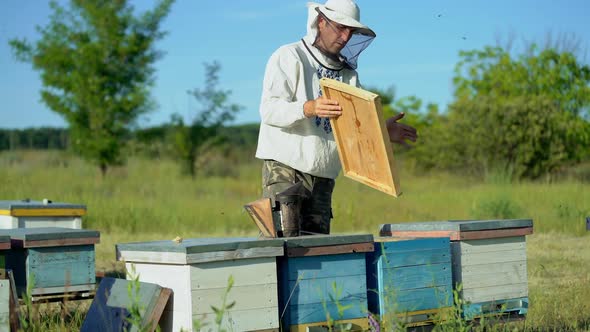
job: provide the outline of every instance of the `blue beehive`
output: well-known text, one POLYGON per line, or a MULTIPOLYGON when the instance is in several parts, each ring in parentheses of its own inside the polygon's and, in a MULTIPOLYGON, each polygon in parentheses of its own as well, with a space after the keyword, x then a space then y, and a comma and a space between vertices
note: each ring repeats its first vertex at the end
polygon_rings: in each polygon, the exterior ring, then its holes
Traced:
POLYGON ((379 315, 382 323, 391 324, 395 321, 402 321, 410 325, 423 325, 441 317, 444 311, 452 306, 453 302, 452 289, 452 270, 450 244, 449 238, 404 239, 394 238, 376 238, 375 243, 375 252, 367 254, 367 267, 368 307, 370 312, 379 315))
POLYGON ((6 255, 6 268, 13 271, 17 289, 21 295, 27 290, 27 285, 32 281, 31 295, 35 297, 47 296, 54 294, 77 293, 87 293, 95 289, 95 252, 94 245, 99 242, 99 231, 53 227, 21 228, 0 230, 0 236, 9 236, 11 240, 11 249, 6 255))
POLYGON ((285 239, 285 257, 277 257, 279 276, 279 301, 282 327, 284 331, 303 331, 312 326, 327 325, 329 320, 334 320, 340 323, 350 325, 352 330, 368 328, 367 313, 366 260, 366 252, 372 252, 374 247, 372 235, 352 235, 330 236, 319 235, 285 239))

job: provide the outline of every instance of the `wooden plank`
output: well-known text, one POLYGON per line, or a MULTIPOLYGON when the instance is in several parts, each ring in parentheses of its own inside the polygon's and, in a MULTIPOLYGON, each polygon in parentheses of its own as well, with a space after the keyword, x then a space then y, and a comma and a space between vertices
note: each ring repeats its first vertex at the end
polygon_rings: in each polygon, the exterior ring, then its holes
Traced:
POLYGON ((121 261, 143 263, 179 264, 184 265, 229 260, 248 259, 263 257, 271 257, 282 256, 284 252, 283 246, 279 247, 267 247, 247 249, 239 249, 232 251, 209 252, 192 254, 188 254, 180 252, 140 251, 127 251, 117 248, 117 259, 121 261))
POLYGON ((352 254, 318 256, 283 258, 278 259, 279 265, 279 273, 287 278, 287 280, 299 280, 347 276, 355 274, 365 274, 366 269, 365 254, 361 253, 354 253, 352 254))
POLYGON ((468 255, 452 256, 455 258, 452 263, 456 266, 460 266, 463 267, 472 265, 487 264, 526 261, 526 252, 522 250, 504 250, 506 251, 485 252, 466 254, 468 255))
POLYGON ((171 293, 158 285, 154 284, 139 282, 136 284, 128 280, 109 278, 104 278, 101 282, 85 319, 81 328, 81 332, 90 331, 119 331, 123 330, 136 331, 143 331, 144 326, 149 331, 154 331, 162 313, 165 303, 168 299, 171 293), (131 315, 130 311, 133 306, 136 306, 141 316, 141 326, 131 326, 127 319, 131 315), (131 286, 131 298, 128 290, 131 286), (139 287, 138 289, 134 288, 135 284, 139 287))
POLYGON ((331 246, 352 244, 361 243, 372 243, 374 239, 372 234, 356 234, 354 235, 320 235, 306 236, 287 238, 282 238, 286 248, 302 247, 307 248, 325 246, 331 246))
POLYGON ((148 322, 149 330, 156 331, 158 327, 160 319, 172 295, 172 290, 168 288, 162 288, 160 295, 156 299, 154 303, 153 308, 149 314, 146 314, 145 320, 148 322))
POLYGON ((275 258, 267 257, 256 258, 234 261, 223 261, 195 264, 190 266, 190 279, 191 289, 220 288, 227 286, 227 277, 231 275, 234 280, 234 287, 249 285, 266 284, 277 283, 277 270, 275 258))
POLYGON ((21 216, 17 217, 0 215, 0 229, 30 228, 63 227, 61 228, 81 229, 82 223, 81 216, 21 216))
POLYGON ((471 276, 467 277, 463 276, 461 280, 462 285, 464 289, 498 286, 516 284, 527 283, 527 276, 526 271, 520 271, 517 273, 510 272, 508 273, 494 273, 491 270, 490 273, 485 275, 478 275, 477 277, 471 276))
POLYGON ((378 237, 374 239, 375 245, 375 251, 382 253, 395 253, 405 251, 437 250, 447 250, 450 245, 450 241, 448 237, 432 238, 406 238, 384 237, 378 237))
POLYGON ((465 266, 460 267, 460 269, 455 269, 456 273, 460 274, 464 278, 480 278, 492 273, 496 273, 500 274, 505 273, 519 274, 524 276, 526 279, 527 267, 527 261, 517 261, 515 262, 504 262, 488 264, 484 264, 465 266))
POLYGON ((528 297, 528 283, 523 283, 517 284, 496 286, 467 289, 462 291, 462 298, 467 301, 474 303, 493 301, 524 297, 528 297))
POLYGON ((290 321, 285 323, 289 326, 294 325, 327 321, 327 314, 333 319, 352 319, 365 318, 367 314, 367 305, 366 298, 362 300, 341 301, 339 304, 342 311, 342 315, 340 315, 338 306, 332 302, 307 304, 296 306, 290 306, 286 309, 290 312, 290 321))
MULTIPOLYGON (((283 239, 265 239, 253 238, 200 238, 184 239, 179 242, 170 240, 160 241, 139 242, 135 243, 121 243, 116 245, 118 251, 123 252, 156 252, 183 253, 188 255, 192 254, 218 252, 240 250, 244 252, 251 248, 278 247, 283 248, 283 239)), ((129 261, 126 257, 122 257, 122 259, 129 261)))
POLYGON ((40 227, 38 228, 26 228, 4 229, 0 230, 0 235, 9 236, 11 240, 11 247, 16 248, 28 248, 38 246, 56 246, 84 244, 97 243, 101 234, 97 231, 55 227, 40 227))
POLYGON ((362 275, 353 275, 334 278, 320 278, 289 281, 288 290, 289 288, 289 306, 297 306, 307 304, 339 301, 360 300, 366 300, 367 292, 366 277, 363 273, 362 275))
POLYGON ((24 216, 82 216, 86 214, 86 209, 61 209, 57 208, 51 209, 26 209, 14 208, 11 210, 0 210, 0 214, 5 215, 9 215, 17 217, 24 216))
POLYGON ((336 245, 313 247, 302 247, 286 248, 286 255, 289 257, 314 256, 325 255, 331 255, 349 253, 355 253, 372 252, 374 249, 374 244, 370 242, 366 243, 360 243, 340 245, 336 245))
POLYGON ((13 246, 18 248, 21 244, 25 248, 50 247, 62 246, 85 245, 96 244, 100 242, 100 239, 96 237, 92 237, 90 238, 76 238, 64 239, 46 240, 34 241, 26 240, 22 242, 18 242, 13 246))
POLYGON ((454 242, 452 246, 459 248, 454 250, 458 250, 462 255, 475 253, 500 251, 511 250, 517 250, 526 251, 526 240, 525 236, 516 236, 514 237, 491 238, 476 240, 467 240, 454 242))
MULTIPOLYGON (((227 304, 234 302, 235 304, 229 311, 249 310, 254 309, 271 308, 275 307, 278 314, 278 306, 277 283, 265 284, 251 285, 232 287, 227 295, 227 304)), ((191 295, 192 301, 192 310, 193 314, 199 314, 214 313, 212 306, 220 308, 221 304, 226 288, 214 288, 193 290, 191 295)))
POLYGON ((194 314, 191 320, 205 326, 200 331, 219 331, 223 330, 230 331, 245 331, 274 330, 279 329, 279 321, 277 308, 261 308, 263 309, 240 310, 231 310, 224 313, 221 324, 220 329, 218 329, 215 323, 215 315, 210 313, 204 314, 194 314))
POLYGON ((450 284, 449 285, 417 289, 405 290, 395 292, 391 290, 385 289, 381 290, 379 296, 381 312, 406 312, 440 308, 451 306, 453 302, 452 288, 450 284))
POLYGON ((528 227, 524 228, 502 229, 497 230, 475 231, 466 232, 462 232, 459 236, 459 240, 470 240, 491 238, 512 237, 528 235, 533 234, 533 227, 528 227))
POLYGON ((446 230, 424 231, 403 231, 382 229, 379 234, 381 236, 387 236, 403 238, 435 238, 446 237, 450 238, 450 240, 454 241, 459 239, 459 231, 446 230))
POLYGON ((285 253, 283 247, 262 247, 258 248, 240 249, 232 251, 226 251, 207 253, 188 254, 186 263, 191 264, 208 262, 226 260, 230 260, 249 259, 263 257, 272 257, 281 256, 285 253))
POLYGON ((384 224, 380 225, 380 231, 387 233, 391 233, 395 231, 423 231, 427 232, 436 231, 456 231, 460 232, 479 231, 520 228, 528 228, 533 227, 533 221, 530 219, 495 219, 491 220, 458 220, 436 221, 421 222, 399 223, 384 224))
POLYGON ((518 315, 526 315, 528 311, 529 301, 527 297, 521 297, 523 298, 518 298, 478 303, 472 303, 463 305, 463 316, 467 319, 473 319, 480 316, 487 315, 498 315, 504 313, 514 313, 518 315))
POLYGON ((382 269, 380 277, 383 279, 383 285, 392 291, 398 291, 412 289, 424 288, 436 286, 452 285, 451 263, 443 263, 443 264, 421 265, 396 268, 392 268, 382 269))
POLYGON ((187 265, 187 254, 179 252, 141 251, 129 251, 123 250, 116 244, 116 259, 120 261, 138 263, 144 263, 148 264, 152 263, 159 264, 170 264, 187 265))
POLYGON ((303 324, 295 325, 290 325, 288 332, 306 332, 319 331, 323 332, 336 331, 341 331, 336 328, 342 327, 342 330, 352 332, 360 332, 369 330, 369 323, 367 318, 357 318, 359 319, 354 319, 338 320, 334 321, 332 325, 329 325, 328 322, 319 322, 303 324))
POLYGON ((260 231, 264 236, 269 238, 273 238, 277 237, 277 234, 272 216, 271 200, 268 198, 263 198, 244 205, 244 208, 248 213, 260 231))
POLYGON ((324 96, 330 99, 337 100, 343 111, 341 116, 330 120, 342 166, 343 172, 345 176, 396 197, 401 194, 398 175, 395 166, 392 146, 382 114, 380 97, 373 93, 332 79, 322 78, 320 83, 324 96))
MULTIPOLYGON (((454 308, 450 307, 445 307, 447 308, 442 308, 423 310, 408 312, 401 312, 395 315, 395 320, 395 321, 403 323, 407 327, 414 327, 429 326, 434 323, 449 320, 452 316, 454 308)), ((393 317, 382 317, 383 325, 387 325, 388 320, 392 320, 393 317)), ((426 327, 424 331, 428 331, 430 330, 426 327)), ((417 329, 417 331, 422 331, 421 329, 417 329)), ((415 330, 414 328, 409 330, 415 330)))
POLYGON ((2 200, 0 203, 0 215, 21 216, 82 216, 86 214, 86 206, 84 205, 47 201, 49 202, 26 200, 2 200))
POLYGON ((430 264, 451 263, 451 255, 448 248, 446 250, 431 250, 409 251, 404 251, 396 253, 392 253, 381 255, 378 259, 371 255, 367 255, 372 259, 377 259, 378 268, 389 268, 409 266, 424 265, 430 264))
POLYGON ((9 282, 10 293, 9 296, 9 304, 10 308, 9 317, 10 331, 18 331, 20 328, 20 308, 19 301, 17 293, 17 289, 14 278, 12 270, 8 270, 7 274, 9 282))
MULTIPOLYGON (((96 283, 92 283, 90 284, 68 285, 53 287, 34 288, 31 290, 31 294, 34 295, 33 301, 42 300, 42 296, 46 298, 53 295, 60 294, 59 297, 64 298, 63 294, 68 293, 77 293, 81 292, 89 295, 93 291, 96 289, 96 283)), ((21 297, 26 293, 27 289, 24 287, 17 287, 18 292, 21 297)))
POLYGON ((190 266, 186 265, 158 264, 138 263, 126 263, 126 269, 128 273, 138 276, 140 281, 144 282, 157 284, 163 287, 170 288, 173 294, 172 299, 169 304, 170 309, 165 309, 161 319, 163 330, 168 330, 179 331, 183 329, 188 330, 192 328, 191 296, 190 273, 190 266))

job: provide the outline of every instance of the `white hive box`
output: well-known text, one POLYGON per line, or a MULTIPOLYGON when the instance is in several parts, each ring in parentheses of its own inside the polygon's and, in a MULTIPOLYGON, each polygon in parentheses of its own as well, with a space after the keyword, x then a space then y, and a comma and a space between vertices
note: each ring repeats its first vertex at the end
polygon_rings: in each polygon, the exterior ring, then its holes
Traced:
POLYGON ((47 200, 42 201, 22 200, 18 201, 2 200, 0 203, 0 229, 28 228, 49 227, 60 227, 76 229, 81 229, 82 216, 86 214, 86 205, 55 202, 47 200))
POLYGON ((231 275, 235 281, 228 295, 227 304, 235 301, 235 305, 225 313, 222 328, 231 331, 278 331, 279 323, 276 256, 283 256, 283 240, 273 239, 239 238, 194 238, 176 242, 172 240, 136 243, 117 244, 117 259, 125 262, 127 271, 138 275, 139 281, 153 283, 172 289, 172 299, 164 310, 160 324, 163 331, 193 331, 194 321, 207 325, 206 329, 216 329, 213 306, 220 308, 231 275))

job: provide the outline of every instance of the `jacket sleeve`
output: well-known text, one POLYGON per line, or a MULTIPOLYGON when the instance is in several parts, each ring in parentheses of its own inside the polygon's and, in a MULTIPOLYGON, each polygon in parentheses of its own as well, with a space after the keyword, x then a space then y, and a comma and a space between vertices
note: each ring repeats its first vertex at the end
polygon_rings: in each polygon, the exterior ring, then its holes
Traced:
POLYGON ((267 64, 264 77, 263 88, 260 109, 260 113, 262 122, 270 126, 283 127, 289 127, 301 120, 306 118, 303 112, 303 105, 307 100, 297 100, 296 94, 298 86, 300 88, 305 86, 304 82, 300 82, 302 75, 302 65, 296 54, 291 52, 287 49, 281 48, 274 53, 270 58, 267 64))

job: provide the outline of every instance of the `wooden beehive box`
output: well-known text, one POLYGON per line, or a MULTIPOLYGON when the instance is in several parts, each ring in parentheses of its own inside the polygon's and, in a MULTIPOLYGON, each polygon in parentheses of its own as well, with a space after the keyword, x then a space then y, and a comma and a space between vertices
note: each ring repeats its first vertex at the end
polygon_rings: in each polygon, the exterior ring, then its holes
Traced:
POLYGON ((40 201, 25 200, 15 201, 4 200, 0 202, 0 229, 24 228, 39 227, 63 227, 77 229, 81 229, 81 217, 86 214, 86 206, 78 204, 52 202, 48 200, 40 201))
POLYGON ((442 317, 447 310, 453 306, 451 250, 449 238, 430 238, 408 239, 385 237, 375 238, 375 252, 367 254, 368 307, 370 312, 379 315, 382 323, 392 325, 396 322, 403 322, 410 326, 426 325, 442 317))
POLYGON ((496 313, 519 316, 526 314, 528 306, 528 291, 526 245, 526 236, 533 233, 533 222, 529 219, 512 219, 510 220, 466 220, 414 223, 388 224, 381 225, 380 234, 386 236, 396 236, 427 237, 449 236, 451 240, 451 246, 453 269, 453 281, 455 286, 461 285, 460 294, 463 304, 463 315, 469 319, 483 315, 496 313))
POLYGON ((38 228, 21 228, 0 230, 0 236, 10 236, 11 249, 6 255, 6 268, 13 270, 17 291, 22 295, 26 292, 28 283, 32 285, 31 294, 34 298, 57 294, 87 293, 95 289, 95 244, 99 242, 100 235, 98 231, 51 227, 42 227, 38 228))
POLYGON ((195 320, 212 328, 215 326, 215 315, 213 307, 220 308, 228 283, 228 277, 233 276, 234 284, 228 294, 227 304, 236 301, 234 306, 225 312, 222 328, 231 331, 279 331, 276 256, 282 256, 284 252, 282 240, 276 239, 233 238, 196 238, 179 241, 162 241, 116 244, 117 260, 124 261, 129 273, 138 275, 140 281, 152 283, 172 289, 172 300, 165 309, 160 323, 163 331, 192 331, 195 320))
POLYGON ((283 331, 305 331, 312 326, 326 325, 329 318, 337 321, 342 324, 347 323, 351 325, 353 330, 368 329, 367 310, 366 264, 366 253, 374 250, 373 235, 318 235, 292 238, 284 238, 285 244, 285 256, 277 258, 279 275, 279 299, 282 327, 283 331), (339 314, 339 307, 344 310, 339 314))

